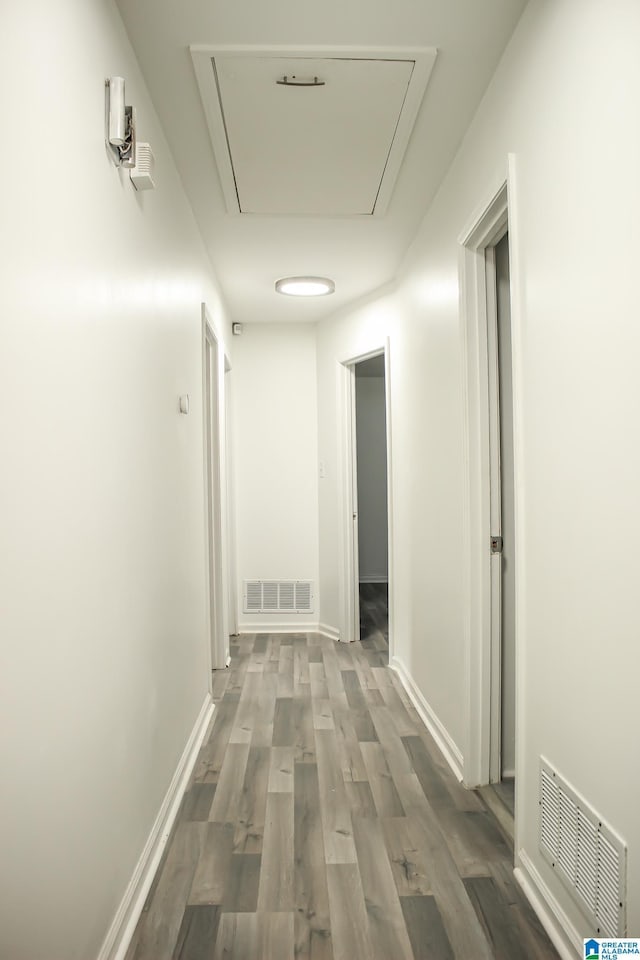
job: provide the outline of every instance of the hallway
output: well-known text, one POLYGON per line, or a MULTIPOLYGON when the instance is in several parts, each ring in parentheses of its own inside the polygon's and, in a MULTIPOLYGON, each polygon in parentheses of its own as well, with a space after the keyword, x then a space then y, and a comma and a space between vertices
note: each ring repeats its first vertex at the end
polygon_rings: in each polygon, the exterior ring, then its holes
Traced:
POLYGON ((453 777, 392 671, 379 665, 380 653, 359 644, 340 644, 314 634, 233 637, 231 669, 214 674, 215 715, 163 860, 127 955, 127 960, 268 960, 307 957, 317 960, 476 960, 550 960, 557 955, 512 877, 512 851, 476 794, 465 790, 453 777))

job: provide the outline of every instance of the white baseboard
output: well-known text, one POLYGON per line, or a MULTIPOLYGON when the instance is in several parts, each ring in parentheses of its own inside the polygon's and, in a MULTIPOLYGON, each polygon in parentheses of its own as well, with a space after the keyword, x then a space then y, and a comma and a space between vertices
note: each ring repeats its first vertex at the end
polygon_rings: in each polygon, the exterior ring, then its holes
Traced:
POLYGON ((238 629, 239 635, 254 634, 297 633, 318 632, 318 623, 311 621, 293 621, 289 619, 281 621, 273 620, 242 622, 238 623, 238 629))
POLYGON ((209 726, 214 708, 209 693, 204 702, 173 776, 172 780, 133 874, 100 950, 97 960, 123 960, 127 951, 176 817, 203 740, 209 726))
POLYGON ((523 849, 519 849, 517 859, 517 865, 514 871, 515 877, 562 960, 576 960, 583 955, 583 937, 575 927, 523 849))
POLYGON ((268 621, 245 623, 239 623, 238 630, 240 635, 266 633, 271 634, 282 633, 286 634, 293 633, 317 633, 339 641, 340 635, 338 630, 328 625, 315 622, 294 622, 288 621, 268 621))
POLYGON ((402 661, 397 656, 393 656, 390 663, 390 667, 395 670, 420 717, 431 734, 458 781, 463 781, 463 758, 462 754, 444 726, 424 697, 402 661))
POLYGON ((388 584, 388 575, 359 575, 359 583, 381 583, 388 584))

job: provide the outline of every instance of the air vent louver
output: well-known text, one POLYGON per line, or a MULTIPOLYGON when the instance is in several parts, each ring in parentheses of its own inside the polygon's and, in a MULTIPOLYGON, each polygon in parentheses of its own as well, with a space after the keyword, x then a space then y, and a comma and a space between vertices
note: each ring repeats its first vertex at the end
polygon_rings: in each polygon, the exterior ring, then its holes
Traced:
POLYGON ((594 932, 605 937, 626 937, 626 845, 602 820, 598 815, 545 760, 541 758, 540 779, 540 827, 539 842, 542 853, 594 924, 594 932))
POLYGON ((313 609, 313 601, 312 582, 294 580, 284 581, 258 580, 244 582, 243 609, 245 613, 310 613, 313 609))

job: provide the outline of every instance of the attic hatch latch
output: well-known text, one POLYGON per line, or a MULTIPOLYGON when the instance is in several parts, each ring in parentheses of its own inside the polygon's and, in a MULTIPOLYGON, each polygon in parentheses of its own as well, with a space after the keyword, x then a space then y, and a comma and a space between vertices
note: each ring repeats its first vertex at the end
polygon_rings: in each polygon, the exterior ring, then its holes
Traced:
POLYGON ((281 79, 275 80, 278 85, 301 87, 319 87, 325 85, 325 81, 316 76, 309 78, 300 78, 295 75, 284 75, 281 79))

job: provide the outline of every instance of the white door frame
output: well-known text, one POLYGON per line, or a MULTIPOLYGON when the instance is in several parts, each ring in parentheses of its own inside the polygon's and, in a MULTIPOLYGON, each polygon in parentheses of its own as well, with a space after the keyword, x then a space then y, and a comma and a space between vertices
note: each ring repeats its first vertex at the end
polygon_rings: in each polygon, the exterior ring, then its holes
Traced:
POLYGON ((521 682, 523 630, 523 517, 522 406, 520 290, 517 250, 517 225, 514 157, 509 155, 507 176, 503 176, 459 238, 460 253, 462 332, 464 361, 466 485, 465 552, 470 561, 465 572, 468 705, 464 768, 464 782, 471 787, 499 779, 499 752, 494 749, 500 730, 500 698, 491 694, 501 687, 500 669, 501 561, 490 550, 492 507, 496 506, 495 471, 491 470, 492 447, 499 446, 499 423, 497 411, 497 353, 494 306, 495 292, 487 282, 487 275, 491 276, 491 250, 506 231, 508 221, 510 254, 514 441, 516 617, 516 790, 522 753, 520 735, 522 729, 521 682))
MULTIPOLYGON (((505 220, 484 249, 485 267, 485 311, 487 342, 488 403, 489 421, 489 444, 490 536, 502 536, 502 486, 500 388, 497 286, 495 246, 508 231, 508 210, 505 206, 505 220)), ((502 623, 502 589, 503 585, 502 556, 500 552, 490 553, 489 559, 491 588, 490 607, 491 626, 490 651, 490 719, 489 748, 489 782, 493 783, 501 781, 502 761, 502 685, 503 666, 502 623)))
POLYGON ((386 429, 387 486, 388 601, 389 639, 389 662, 393 657, 394 615, 393 542, 392 535, 393 521, 391 419, 390 344, 388 336, 382 343, 364 353, 340 361, 338 365, 340 426, 340 468, 342 497, 342 545, 340 571, 342 622, 340 639, 346 642, 360 639, 357 498, 357 467, 355 401, 355 364, 376 356, 384 355, 385 369, 385 407, 386 429))
POLYGON ((226 534, 224 517, 226 513, 225 452, 224 355, 208 314, 207 307, 202 303, 202 344, 204 460, 206 540, 206 591, 207 597, 206 618, 212 669, 223 669, 228 663, 227 597, 225 587, 226 534))

